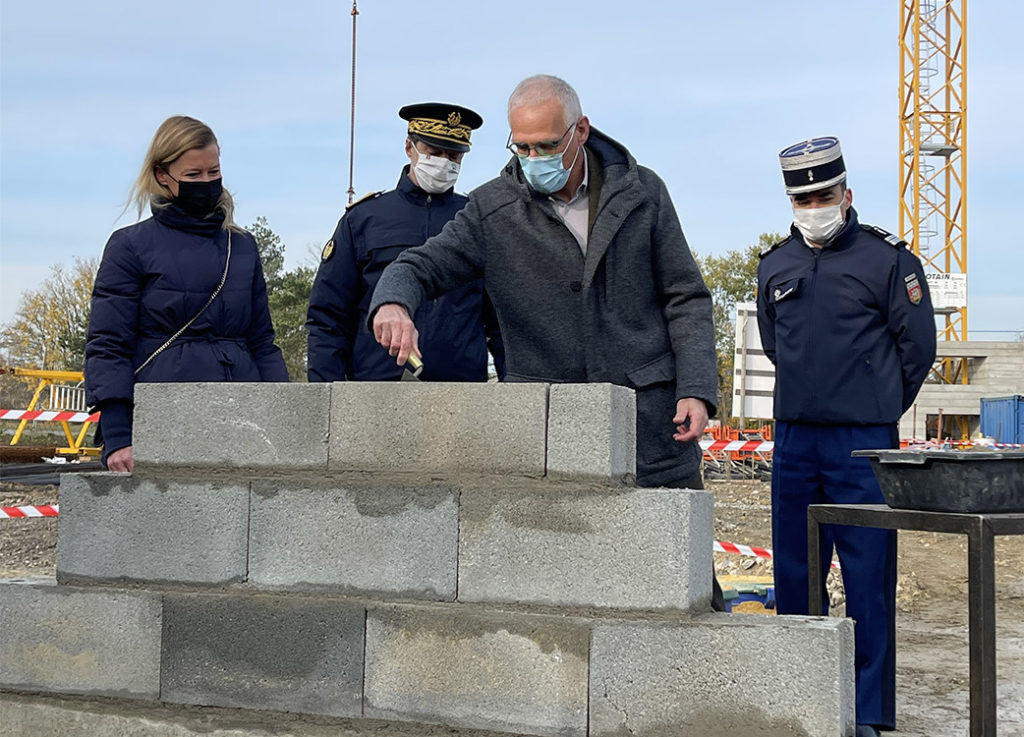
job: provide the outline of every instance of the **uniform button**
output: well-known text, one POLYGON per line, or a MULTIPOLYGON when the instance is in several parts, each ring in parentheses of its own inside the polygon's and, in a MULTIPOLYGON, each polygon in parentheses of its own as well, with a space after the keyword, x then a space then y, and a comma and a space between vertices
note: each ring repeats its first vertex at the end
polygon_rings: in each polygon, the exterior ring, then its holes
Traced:
POLYGON ((573 281, 568 284, 572 292, 577 293, 581 291, 582 285, 580 281, 573 281))

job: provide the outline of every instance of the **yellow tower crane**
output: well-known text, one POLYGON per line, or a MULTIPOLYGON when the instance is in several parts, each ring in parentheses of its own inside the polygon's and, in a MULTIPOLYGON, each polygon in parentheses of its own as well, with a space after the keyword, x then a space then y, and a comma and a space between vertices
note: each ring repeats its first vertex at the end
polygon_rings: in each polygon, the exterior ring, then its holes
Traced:
MULTIPOLYGON (((937 316, 939 340, 967 341, 966 134, 967 91, 966 64, 966 0, 901 0, 900 31, 900 182, 899 232, 923 262, 937 316)), ((938 367, 939 378, 948 384, 968 384, 966 358, 943 358, 938 367)))

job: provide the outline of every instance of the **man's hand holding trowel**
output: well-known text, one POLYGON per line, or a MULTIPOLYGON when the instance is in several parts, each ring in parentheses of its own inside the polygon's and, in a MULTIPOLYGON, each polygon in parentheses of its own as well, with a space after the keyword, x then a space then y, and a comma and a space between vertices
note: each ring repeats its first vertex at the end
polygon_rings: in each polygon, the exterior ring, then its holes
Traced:
POLYGON ((391 356, 396 356, 398 365, 407 366, 401 380, 417 379, 424 368, 418 346, 419 333, 404 306, 396 303, 387 303, 380 307, 373 319, 373 329, 376 340, 383 346, 387 348, 391 356))

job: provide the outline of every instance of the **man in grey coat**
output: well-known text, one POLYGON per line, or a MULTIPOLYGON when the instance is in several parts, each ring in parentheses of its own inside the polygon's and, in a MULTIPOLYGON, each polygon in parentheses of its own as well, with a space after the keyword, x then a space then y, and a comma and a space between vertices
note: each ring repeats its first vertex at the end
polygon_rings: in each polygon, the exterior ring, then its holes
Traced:
POLYGON ((418 349, 416 329, 409 317, 423 301, 480 278, 494 305, 506 348, 506 381, 571 382, 607 382, 635 389, 637 401, 637 484, 701 489, 699 440, 716 405, 717 377, 710 294, 688 247, 666 187, 657 174, 639 165, 623 146, 590 126, 573 88, 557 77, 539 75, 520 82, 509 99, 510 149, 514 155, 498 177, 470 192, 468 205, 435 237, 403 254, 386 269, 375 290, 369 311, 375 336, 402 365, 418 349))

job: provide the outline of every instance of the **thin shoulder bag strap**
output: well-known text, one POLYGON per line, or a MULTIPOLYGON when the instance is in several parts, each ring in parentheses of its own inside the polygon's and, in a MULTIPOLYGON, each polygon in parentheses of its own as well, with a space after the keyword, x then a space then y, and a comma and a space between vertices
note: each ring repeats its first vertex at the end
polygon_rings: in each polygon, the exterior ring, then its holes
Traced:
POLYGON ((157 349, 135 370, 134 374, 137 375, 155 358, 167 348, 189 328, 206 310, 220 293, 225 285, 228 274, 231 256, 231 231, 228 229, 228 237, 226 259, 223 273, 220 282, 203 307, 184 325, 178 330, 162 345, 157 349))

